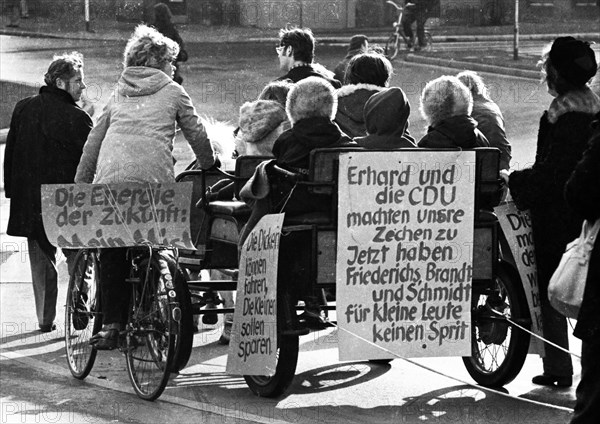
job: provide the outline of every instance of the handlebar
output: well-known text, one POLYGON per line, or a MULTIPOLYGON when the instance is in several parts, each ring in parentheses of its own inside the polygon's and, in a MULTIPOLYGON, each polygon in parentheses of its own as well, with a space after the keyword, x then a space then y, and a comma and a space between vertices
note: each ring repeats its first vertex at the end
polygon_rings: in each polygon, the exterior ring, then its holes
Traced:
POLYGON ((389 0, 388 0, 385 2, 393 6, 398 10, 401 11, 402 9, 402 7, 398 5, 393 1, 389 0))

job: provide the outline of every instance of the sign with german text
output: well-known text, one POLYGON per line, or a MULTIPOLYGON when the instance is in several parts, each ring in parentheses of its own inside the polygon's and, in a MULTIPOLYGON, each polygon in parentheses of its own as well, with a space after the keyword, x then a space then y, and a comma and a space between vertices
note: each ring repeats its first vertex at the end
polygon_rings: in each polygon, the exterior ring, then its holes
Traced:
POLYGON ((279 245, 284 214, 271 214, 263 217, 249 235, 243 245, 240 259, 235 312, 226 368, 226 373, 242 375, 274 375, 277 363, 277 280, 279 245))
POLYGON ((189 249, 195 249, 190 236, 190 207, 192 188, 192 182, 174 183, 67 184, 59 185, 41 185, 43 223, 49 241, 57 247, 70 249, 89 248, 110 248, 134 246, 148 242, 154 245, 161 245, 189 249))
POLYGON ((474 226, 474 187, 475 153, 452 151, 388 151, 340 154, 337 261, 337 315, 339 328, 339 360, 391 359, 395 357, 381 348, 403 357, 471 356, 471 330, 472 250, 474 226))
MULTIPOLYGON (((529 308, 532 324, 531 331, 542 337, 543 322, 542 324, 540 297, 537 276, 535 249, 532 230, 530 211, 519 211, 513 201, 493 208, 498 217, 499 223, 505 236, 521 279, 529 308)), ((533 338, 530 347, 530 353, 540 353, 543 357, 544 349, 544 343, 537 338, 533 338)))

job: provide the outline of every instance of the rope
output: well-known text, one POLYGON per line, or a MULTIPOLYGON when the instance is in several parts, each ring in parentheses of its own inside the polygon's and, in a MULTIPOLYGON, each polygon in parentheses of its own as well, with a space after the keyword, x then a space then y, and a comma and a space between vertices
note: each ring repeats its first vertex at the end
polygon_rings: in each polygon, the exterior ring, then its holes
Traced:
MULTIPOLYGON (((436 374, 450 379, 471 387, 491 393, 539 406, 556 409, 568 412, 573 412, 574 409, 546 403, 530 399, 520 397, 512 395, 486 387, 478 385, 444 373, 400 355, 382 346, 376 344, 366 339, 361 336, 339 326, 332 322, 328 322, 339 330, 341 330, 360 340, 385 352, 397 358, 416 366, 436 374)), ((320 316, 310 311, 304 311, 309 315, 320 318, 320 316)), ((522 328, 518 324, 517 327, 522 328)))

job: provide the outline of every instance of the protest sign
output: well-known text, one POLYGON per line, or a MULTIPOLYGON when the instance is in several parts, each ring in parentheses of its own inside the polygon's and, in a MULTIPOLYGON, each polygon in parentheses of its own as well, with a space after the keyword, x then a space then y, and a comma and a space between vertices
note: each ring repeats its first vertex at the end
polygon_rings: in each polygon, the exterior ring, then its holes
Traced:
POLYGON ((390 151, 385 153, 375 152, 348 153, 340 155, 337 260, 337 315, 338 319, 340 360, 384 359, 393 357, 376 346, 382 347, 404 357, 453 356, 471 356, 471 331, 472 251, 474 224, 474 182, 475 152, 390 151))
POLYGON ((192 182, 174 183, 67 184, 59 185, 42 185, 42 211, 44 228, 49 241, 58 247, 71 249, 121 247, 134 246, 142 242, 148 241, 154 245, 162 245, 188 249, 195 249, 190 236, 190 207, 192 188, 192 182))
MULTIPOLYGON (((532 321, 532 326, 531 331, 542 337, 543 326, 542 322, 540 298, 537 276, 535 250, 531 222, 531 217, 528 211, 519 211, 513 201, 494 208, 494 211, 498 217, 499 223, 505 236, 521 279, 525 293, 532 321)), ((532 338, 532 342, 530 346, 530 353, 538 353, 543 356, 544 350, 544 346, 543 342, 536 338, 532 338)))
POLYGON ((239 263, 239 272, 234 320, 229 348, 226 372, 231 374, 248 375, 275 375, 277 360, 277 278, 279 245, 284 214, 265 215, 254 228, 244 243, 239 263))

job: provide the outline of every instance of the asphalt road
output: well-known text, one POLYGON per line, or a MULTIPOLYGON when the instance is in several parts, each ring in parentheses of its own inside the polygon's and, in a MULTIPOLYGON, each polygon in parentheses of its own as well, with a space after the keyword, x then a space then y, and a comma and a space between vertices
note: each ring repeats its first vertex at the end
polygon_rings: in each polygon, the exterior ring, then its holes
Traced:
MULTIPOLYGON (((386 366, 361 362, 339 363, 335 331, 331 330, 310 334, 301 338, 301 352, 295 379, 286 396, 275 400, 257 398, 250 393, 242 378, 225 374, 226 348, 217 344, 220 325, 203 327, 195 337, 192 358, 182 373, 172 378, 167 389, 158 402, 147 403, 135 397, 127 379, 123 357, 116 352, 101 352, 91 375, 82 383, 71 378, 66 366, 60 330, 45 336, 37 333, 26 255, 21 240, 4 235, 8 202, 2 198, 0 211, 2 246, 21 250, 2 263, 0 275, 0 386, 2 422, 234 422, 387 423, 410 422, 479 423, 564 423, 568 421, 574 398, 574 388, 555 391, 531 385, 531 377, 542 371, 539 357, 530 355, 516 380, 504 388, 508 397, 463 384, 472 382, 459 358, 428 358, 409 363, 399 359, 386 366), (418 363, 459 379, 454 380, 420 368, 418 363), (531 404, 525 399, 532 399, 549 405, 531 404)), ((200 113, 222 120, 236 121, 238 108, 243 102, 254 99, 262 85, 279 74, 274 50, 259 45, 194 45, 184 71, 185 85, 200 113)), ((77 49, 85 54, 88 95, 99 113, 118 77, 123 46, 116 43, 29 39, 1 36, 2 61, 0 78, 39 83, 53 53, 77 49)), ((537 83, 523 79, 484 75, 494 98, 503 110, 514 151, 513 169, 533 161, 539 116, 550 103, 550 96, 537 83)), ((418 98, 424 83, 438 76, 457 71, 397 62, 392 83, 404 89, 412 106, 410 131, 418 138, 424 131, 424 123, 418 112, 418 98)), ((343 47, 321 45, 317 52, 319 61, 328 66, 334 65, 344 54, 343 47)), ((189 156, 184 144, 177 143, 176 151, 182 165, 188 162, 189 156)), ((62 275, 59 299, 63 299, 66 288, 65 265, 61 264, 62 275)), ((580 351, 576 340, 572 350, 580 351)), ((64 308, 59 301, 59 316, 64 308)))

